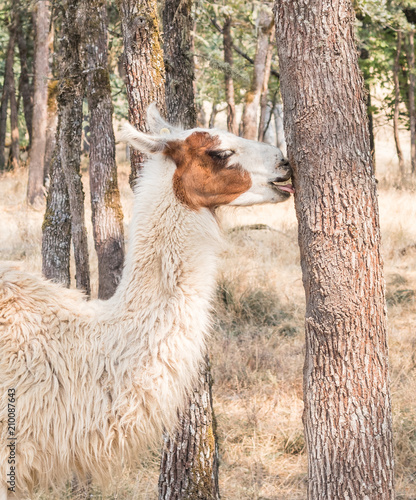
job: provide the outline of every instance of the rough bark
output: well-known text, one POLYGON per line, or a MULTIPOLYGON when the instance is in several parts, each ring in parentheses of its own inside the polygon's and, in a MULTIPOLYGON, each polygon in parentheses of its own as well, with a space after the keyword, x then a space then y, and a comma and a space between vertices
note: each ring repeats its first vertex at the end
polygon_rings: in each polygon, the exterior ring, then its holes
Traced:
POLYGON ((306 358, 304 368, 304 421, 308 455, 308 498, 325 500, 347 498, 374 500, 394 499, 392 429, 386 333, 386 306, 380 242, 379 216, 369 139, 364 81, 358 67, 356 46, 354 38, 354 14, 350 0, 312 0, 306 4, 299 0, 276 0, 275 7, 282 94, 285 111, 285 128, 290 162, 294 170, 296 212, 299 223, 299 239, 304 286, 306 295, 306 358))
POLYGON ((393 77, 395 93, 395 100, 393 122, 394 132, 394 136, 396 151, 398 157, 400 176, 403 181, 405 174, 405 168, 403 154, 400 143, 399 132, 399 117, 400 97, 399 74, 399 65, 401 49, 402 39, 402 32, 399 30, 397 34, 396 55, 395 56, 393 70, 393 77))
POLYGON ((212 381, 208 364, 203 373, 200 377, 200 382, 191 395, 189 408, 180 418, 179 430, 171 437, 166 434, 159 479, 159 500, 219 500, 218 471, 218 446, 216 440, 216 424, 212 406, 212 396, 211 389, 212 381))
MULTIPOLYGON (((157 0, 117 0, 121 16, 124 48, 127 93, 129 105, 129 120, 139 130, 148 132, 146 121, 146 109, 150 103, 156 102, 160 110, 164 113, 165 107, 165 75, 162 48, 157 15, 157 0)), ((141 152, 131 149, 131 169, 130 183, 133 188, 144 158, 141 152)))
POLYGON ((120 281, 124 260, 124 239, 123 216, 117 179, 117 170, 115 156, 115 140, 112 119, 113 111, 110 81, 108 67, 108 47, 107 32, 108 24, 105 0, 84 0, 84 8, 86 13, 85 38, 83 44, 84 70, 87 75, 87 94, 90 117, 90 159, 89 163, 92 218, 95 247, 98 259, 99 283, 98 298, 107 299, 113 295, 120 281))
POLYGON ((50 70, 49 65, 49 41, 48 37, 49 33, 51 12, 49 0, 38 0, 35 6, 34 16, 36 37, 35 38, 34 90, 33 100, 32 141, 29 156, 29 173, 28 178, 27 201, 30 206, 39 206, 43 204, 44 196, 43 186, 46 143, 47 117, 48 79, 50 70))
MULTIPOLYGON (((216 439, 215 422, 212 405, 211 378, 207 360, 207 367, 193 391, 184 413, 180 417, 177 431, 171 436, 165 434, 165 446, 162 453, 159 482, 159 500, 190 499, 219 499, 218 474, 218 447, 216 439)), ((167 118, 169 122, 178 122, 187 128, 194 128, 196 124, 196 113, 194 95, 194 66, 192 54, 194 21, 191 10, 193 1, 166 0, 163 13, 165 58, 167 62, 166 77, 166 96, 167 118)))
POLYGON ((9 29, 9 40, 6 54, 5 71, 2 94, 0 109, 0 171, 5 170, 5 143, 6 135, 7 115, 7 111, 10 98, 10 86, 14 79, 13 71, 14 55, 14 51, 16 36, 16 32, 14 27, 12 24, 9 29))
MULTIPOLYGON (((71 234, 71 218, 68 192, 64 173, 62 169, 60 154, 60 147, 56 145, 51 163, 50 172, 50 182, 44 219, 42 230, 42 273, 47 278, 66 287, 70 287, 70 256, 71 234)), ((59 135, 59 123, 57 132, 59 135)))
POLYGON ((84 212, 84 195, 80 172, 80 159, 82 123, 82 107, 85 83, 80 57, 80 44, 85 22, 81 14, 80 0, 62 0, 60 4, 62 19, 60 39, 60 50, 58 106, 58 110, 60 121, 59 134, 57 139, 62 167, 65 177, 69 198, 71 218, 71 229, 76 269, 76 287, 90 295, 90 283, 88 251, 84 212))
POLYGON ((269 40, 273 29, 274 29, 272 12, 264 6, 260 9, 258 21, 258 34, 256 51, 252 81, 250 89, 246 93, 244 109, 242 119, 242 134, 245 139, 257 140, 258 136, 258 131, 257 118, 260 99, 266 72, 266 63, 269 50, 269 40))
POLYGON ((274 45, 273 41, 274 39, 274 24, 270 34, 269 40, 269 44, 265 64, 263 82, 261 93, 260 104, 260 117, 258 131, 258 140, 263 142, 267 125, 268 116, 270 112, 268 110, 269 103, 268 98, 268 92, 269 82, 271 71, 272 58, 274 45))
POLYGON ((195 127, 196 121, 196 114, 194 84, 194 63, 193 58, 194 40, 193 36, 194 22, 194 17, 192 12, 193 0, 165 0, 163 8, 163 21, 164 43, 163 47, 166 78, 165 90, 166 94, 166 111, 168 120, 173 123, 180 124, 185 128, 195 127))
POLYGON ((238 134, 238 128, 236 115, 234 85, 232 74, 233 60, 233 47, 231 31, 232 20, 231 16, 227 16, 223 28, 223 38, 224 62, 228 65, 229 69, 224 76, 227 107, 227 128, 230 133, 238 134))
POLYGON ((414 38, 414 32, 410 30, 408 38, 408 44, 406 45, 407 53, 407 59, 409 71, 409 107, 410 127, 411 149, 411 168, 412 174, 416 174, 416 120, 415 97, 416 84, 415 65, 414 38))

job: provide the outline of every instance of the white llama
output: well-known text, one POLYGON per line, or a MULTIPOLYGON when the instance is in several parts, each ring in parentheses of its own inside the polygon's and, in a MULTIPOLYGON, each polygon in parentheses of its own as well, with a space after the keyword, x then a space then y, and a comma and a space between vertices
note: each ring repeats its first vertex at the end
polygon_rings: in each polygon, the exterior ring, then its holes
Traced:
POLYGON ((172 429, 179 406, 183 403, 201 362, 209 323, 210 301, 215 284, 216 252, 219 246, 220 233, 213 210, 220 205, 249 205, 284 201, 294 192, 291 184, 277 184, 291 178, 290 168, 277 148, 237 137, 224 131, 196 129, 184 131, 173 128, 161 119, 153 106, 149 113, 150 127, 162 134, 146 135, 129 126, 125 135, 129 143, 149 156, 135 191, 134 215, 130 227, 130 243, 122 279, 114 296, 106 301, 94 300, 87 302, 82 294, 7 266, 0 267, 0 499, 5 500, 13 489, 19 494, 65 481, 74 470, 82 479, 88 472, 95 481, 105 483, 115 465, 135 461, 148 445, 160 439, 163 428, 172 429))

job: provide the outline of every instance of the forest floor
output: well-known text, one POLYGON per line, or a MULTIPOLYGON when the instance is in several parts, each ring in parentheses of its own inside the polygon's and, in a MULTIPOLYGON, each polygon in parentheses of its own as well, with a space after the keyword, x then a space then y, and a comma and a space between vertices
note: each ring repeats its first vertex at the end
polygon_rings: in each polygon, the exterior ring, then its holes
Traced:
MULTIPOLYGON (((307 466, 302 421, 302 374, 304 355, 303 315, 305 306, 297 241, 297 224, 292 200, 278 205, 253 208, 223 210, 221 216, 226 237, 222 251, 215 311, 215 325, 210 343, 210 350, 214 379, 214 395, 220 447, 220 487, 223 500, 297 500, 306 498, 307 466)), ((414 189, 395 187, 396 167, 393 144, 380 135, 377 142, 380 215, 387 287, 388 323, 396 461, 396 490, 398 499, 416 500, 416 336, 414 332, 416 321, 416 198, 414 189)), ((17 172, 0 177, 0 260, 23 260, 27 270, 41 272, 41 228, 43 213, 28 209, 25 204, 26 171, 17 172)), ((157 496, 158 456, 156 452, 146 460, 137 471, 131 471, 115 484, 112 498, 131 500, 155 500, 157 496)), ((128 182, 129 166, 120 147, 119 180, 127 234, 132 205, 132 195, 128 182)), ((97 270, 90 220, 88 177, 85 159, 83 170, 87 203, 86 218, 88 224, 93 294, 97 291, 97 270)), ((97 492, 92 498, 102 498, 97 492)))

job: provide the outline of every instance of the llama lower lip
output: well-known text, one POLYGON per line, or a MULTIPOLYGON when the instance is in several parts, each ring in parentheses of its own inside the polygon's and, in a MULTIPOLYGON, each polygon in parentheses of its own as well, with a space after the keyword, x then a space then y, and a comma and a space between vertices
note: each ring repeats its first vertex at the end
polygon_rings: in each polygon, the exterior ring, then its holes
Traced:
POLYGON ((292 184, 279 184, 275 181, 271 182, 271 183, 274 187, 279 189, 279 190, 293 194, 295 193, 295 190, 292 184))

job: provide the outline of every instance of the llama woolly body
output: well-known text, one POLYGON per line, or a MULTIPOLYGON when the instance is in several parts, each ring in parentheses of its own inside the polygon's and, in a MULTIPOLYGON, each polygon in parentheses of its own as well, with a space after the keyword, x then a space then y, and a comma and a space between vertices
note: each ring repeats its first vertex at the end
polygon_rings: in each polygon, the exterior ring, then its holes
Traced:
POLYGON ((164 427, 169 429, 176 420, 177 409, 197 374, 204 350, 204 339, 208 330, 210 301, 214 286, 216 255, 220 239, 218 226, 210 209, 191 210, 179 202, 173 191, 172 180, 176 166, 170 159, 158 154, 145 164, 140 184, 136 189, 134 213, 130 226, 130 242, 122 279, 114 296, 106 301, 94 300, 87 302, 82 294, 9 267, 0 267, 0 477, 5 478, 8 471, 7 424, 7 407, 8 389, 15 389, 18 486, 21 490, 60 484, 75 470, 82 476, 89 472, 95 481, 105 482, 113 465, 135 461, 146 446, 159 438, 164 427))

